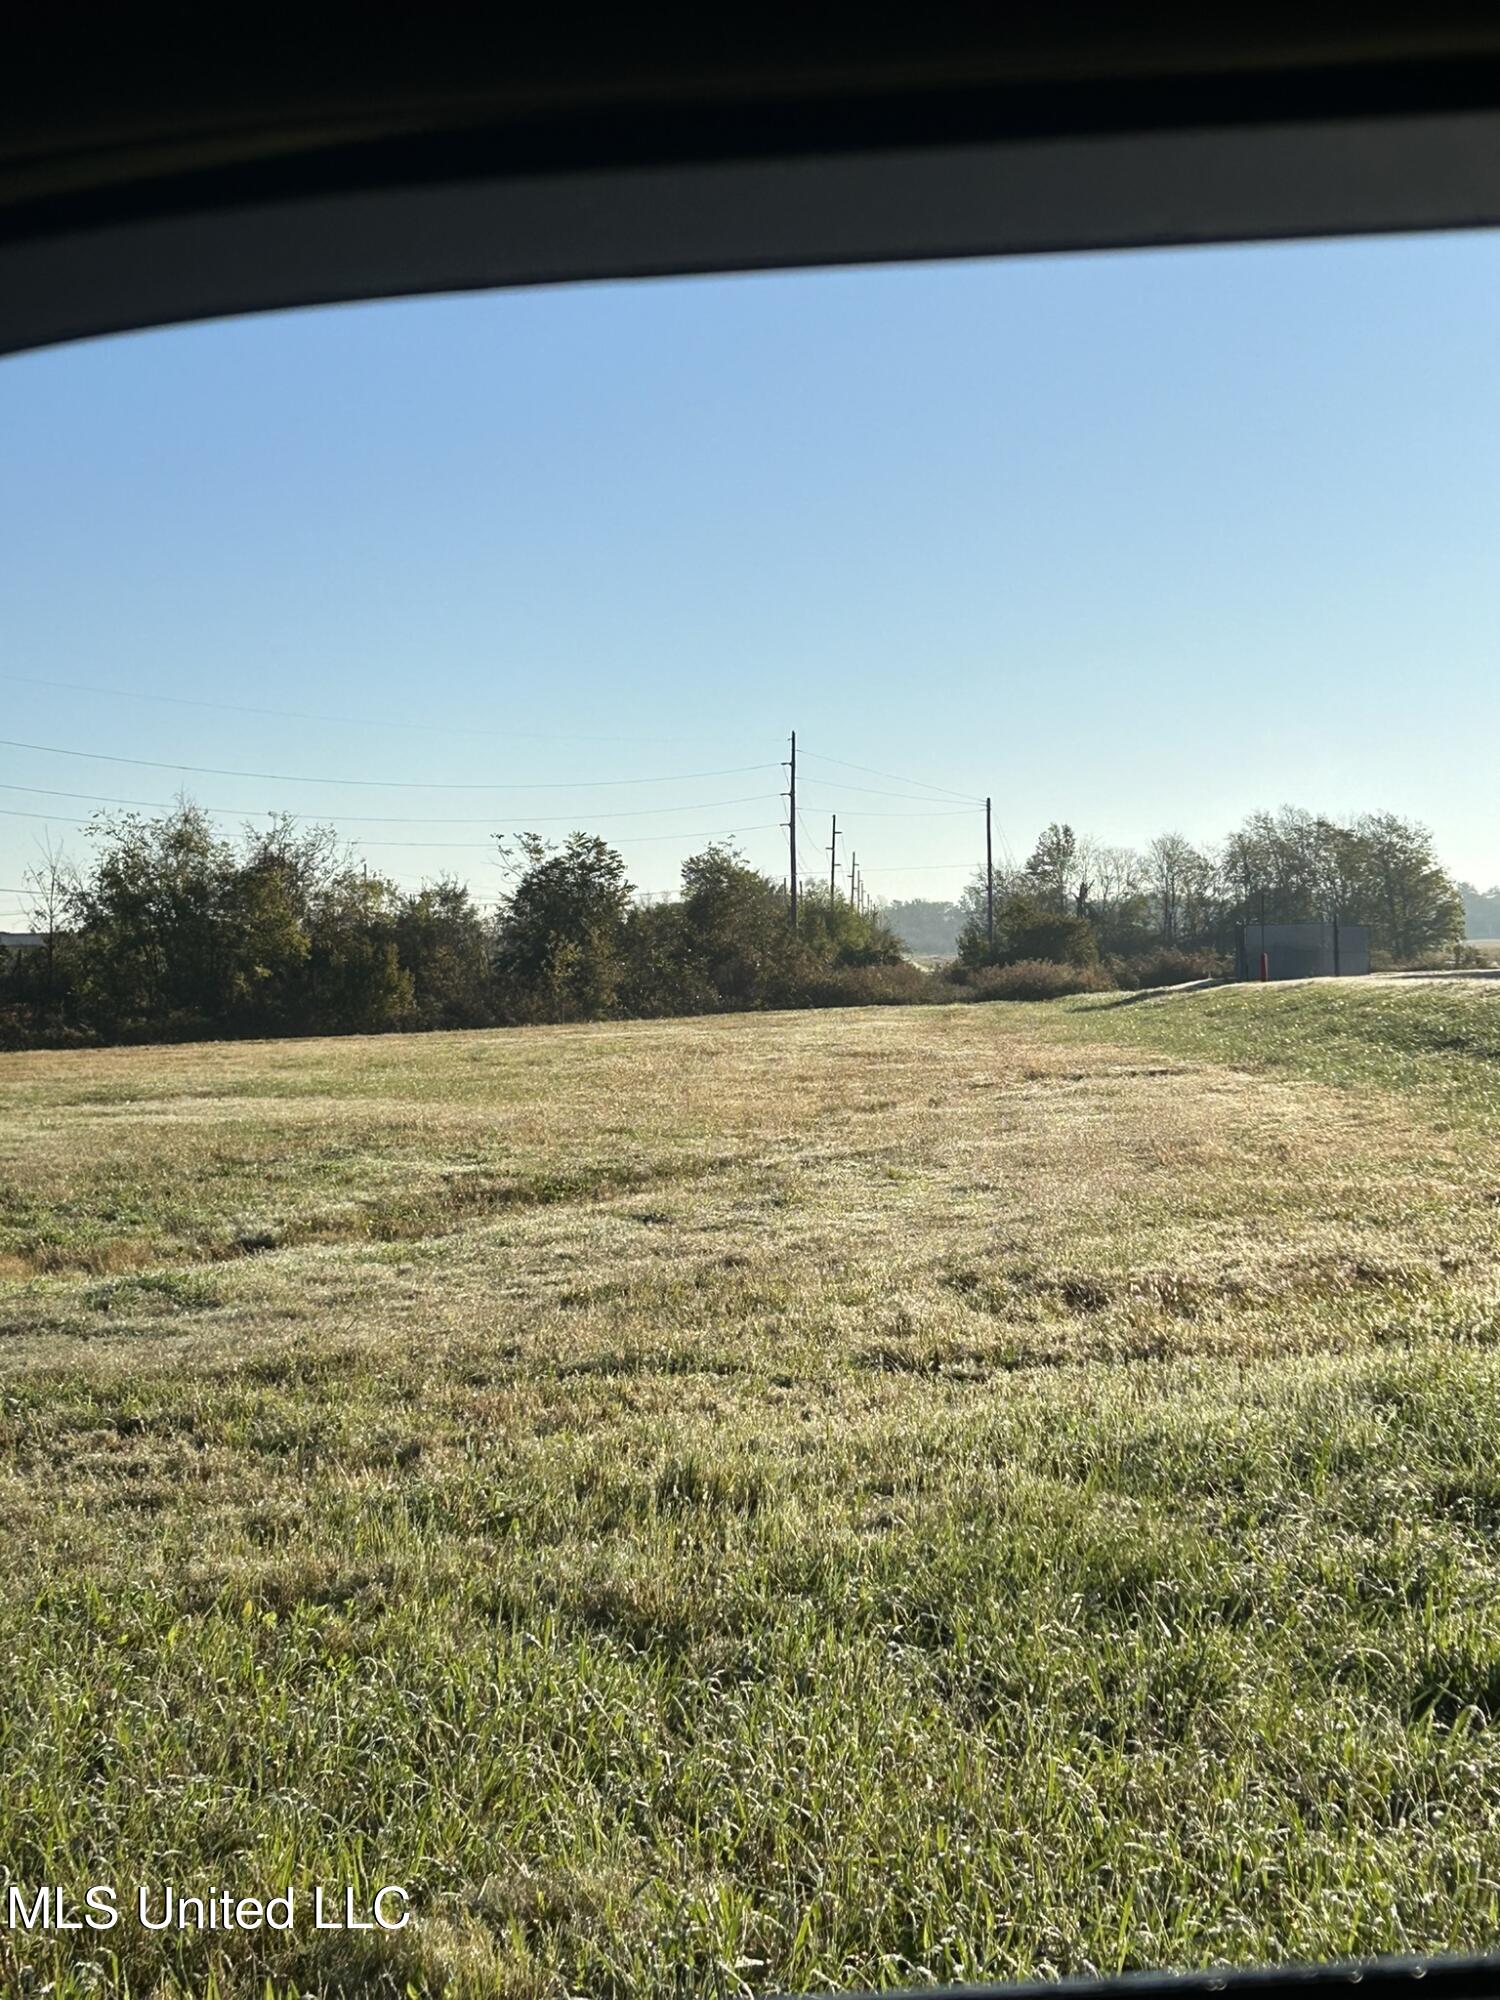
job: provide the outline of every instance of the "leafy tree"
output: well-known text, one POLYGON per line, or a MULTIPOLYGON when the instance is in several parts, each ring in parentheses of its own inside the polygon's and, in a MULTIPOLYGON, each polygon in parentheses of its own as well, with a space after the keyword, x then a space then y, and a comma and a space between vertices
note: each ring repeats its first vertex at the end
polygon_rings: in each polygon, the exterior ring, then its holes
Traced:
POLYGON ((1171 945, 1194 935, 1198 927, 1213 873, 1211 863, 1181 833, 1171 832, 1153 838, 1143 854, 1144 888, 1155 904, 1160 940, 1171 945))
POLYGON ((67 897, 68 919, 79 940, 77 983, 81 1009, 109 1036, 200 1030, 226 1013, 232 998, 232 969, 225 943, 226 890, 234 868, 233 852, 197 807, 185 803, 158 820, 133 814, 95 819, 90 830, 104 845, 90 876, 74 883, 67 897))
POLYGON ((1088 965, 1097 961, 1099 947, 1087 919, 1042 908, 1022 897, 1009 901, 997 918, 997 927, 1006 959, 1011 962, 1041 960, 1070 965, 1088 965))
POLYGON ((680 918, 684 947, 684 967, 699 989, 715 997, 712 1004, 728 1007, 757 1007, 782 995, 801 970, 816 960, 817 954, 807 941, 811 907, 807 894, 802 897, 802 935, 794 937, 789 926, 789 897, 773 880, 748 866, 734 847, 716 843, 683 863, 680 918))
MULTIPOLYGON (((961 952, 963 935, 970 930, 982 939, 987 935, 988 911, 988 888, 985 868, 978 866, 960 894, 958 906, 960 919, 956 942, 961 952)), ((996 867, 994 874, 994 904, 997 914, 1009 900, 1030 895, 1029 880, 1024 870, 1008 869, 1002 865, 996 867)))
POLYGON ((717 992, 693 960, 691 939, 680 902, 639 902, 627 913, 621 944, 623 968, 620 990, 620 1010, 627 1015, 648 1017, 710 1011, 719 1004, 717 992))
POLYGON ((1030 897, 1011 897, 996 913, 995 947, 991 951, 983 925, 971 920, 959 939, 959 961, 967 967, 1041 960, 1070 965, 1090 965, 1098 960, 1098 943, 1087 919, 1045 908, 1030 897))
POLYGON ((1222 869, 1230 885, 1234 916, 1241 920, 1280 922, 1321 921, 1329 915, 1335 887, 1344 872, 1345 858, 1336 853, 1336 830, 1329 821, 1297 808, 1283 807, 1276 811, 1251 814, 1226 843, 1222 869))
POLYGON ((1456 886, 1464 909, 1466 924, 1466 936, 1472 939, 1491 939, 1500 936, 1500 883, 1482 891, 1477 885, 1461 880, 1456 886))
MULTIPOLYGON (((684 863, 680 898, 650 905, 633 900, 621 858, 600 839, 577 832, 558 849, 529 834, 513 850, 514 883, 492 927, 459 882, 443 881, 406 896, 347 861, 333 832, 282 817, 229 841, 187 800, 157 817, 129 813, 93 822, 99 852, 79 874, 52 857, 35 878, 37 948, 0 957, 0 1033, 11 1046, 51 1038, 394 1029, 804 1004, 851 994, 846 972, 897 967, 904 945, 889 919, 814 888, 803 896, 798 934, 791 933, 786 886, 751 868, 733 848, 716 843, 684 863)), ((1387 813, 1344 822, 1285 807, 1249 816, 1214 856, 1175 833, 1161 834, 1142 855, 1081 839, 1063 822, 1047 826, 1022 871, 997 876, 995 944, 986 937, 985 877, 977 871, 948 917, 962 916, 958 954, 968 967, 1033 960, 1086 967, 1099 951, 1224 949, 1236 919, 1339 919, 1369 924, 1377 948, 1400 962, 1446 947, 1500 901, 1454 885, 1436 859, 1428 830, 1387 813)), ((871 979, 869 991, 889 998, 901 982, 871 979)))
POLYGON ((1437 862, 1429 830, 1392 814, 1367 814, 1345 825, 1288 806, 1275 813, 1253 814, 1227 841, 1223 861, 1231 913, 1240 920, 1286 922, 1338 919, 1370 926, 1374 947, 1400 962, 1442 947, 1463 936, 1463 904, 1459 891, 1437 862))
POLYGON ((400 964, 396 924, 398 894, 390 883, 348 868, 319 886, 310 915, 307 979, 309 1025, 338 1032, 381 1032, 415 1023, 416 1015, 413 978, 400 964))
MULTIPOLYGON (((30 920, 33 934, 42 940, 34 969, 19 962, 25 955, 16 953, 10 984, 17 988, 29 985, 43 1016, 56 1021, 65 1013, 72 982, 68 961, 70 941, 67 931, 71 893, 77 885, 77 875, 48 839, 39 862, 26 871, 31 898, 30 920)), ((8 983, 0 977, 0 992, 8 983)))
POLYGON ((244 1031, 271 1032, 303 1025, 307 1010, 306 978, 312 950, 311 910, 321 887, 336 871, 335 838, 327 828, 301 829, 289 817, 279 817, 265 830, 246 829, 244 856, 226 878, 223 916, 228 985, 226 1004, 233 1023, 244 1031))
POLYGON ((1464 908, 1458 890, 1436 860, 1429 830, 1388 813, 1361 816, 1354 824, 1350 836, 1357 842, 1361 904, 1372 929, 1374 943, 1397 960, 1408 960, 1456 942, 1464 936, 1464 908))
POLYGON ((1129 847, 1080 842, 1080 862, 1090 883, 1085 913, 1103 950, 1117 954, 1138 951, 1152 941, 1156 935, 1144 861, 1129 847))
MULTIPOLYGON (((617 1012, 625 970, 624 933, 631 893, 622 858, 598 837, 575 831, 559 849, 533 833, 520 836, 514 865, 519 877, 499 912, 495 966, 503 1006, 517 1019, 558 1021, 605 1018, 617 1012)), ((500 840, 501 853, 510 859, 505 842, 500 840)))
POLYGON ((395 936, 399 963, 411 980, 416 1017, 421 1026, 454 1028, 482 1025, 492 1017, 491 971, 492 938, 466 886, 447 878, 402 899, 395 914, 395 936))
POLYGON ((897 964, 905 959, 902 942, 879 913, 861 911, 846 898, 836 895, 830 897, 825 889, 813 888, 802 899, 801 923, 803 940, 818 965, 835 968, 897 964))
POLYGON ((1071 826, 1053 822, 1043 831, 1023 870, 1024 894, 1043 910, 1058 915, 1078 914, 1076 907, 1081 881, 1078 869, 1078 843, 1071 826))

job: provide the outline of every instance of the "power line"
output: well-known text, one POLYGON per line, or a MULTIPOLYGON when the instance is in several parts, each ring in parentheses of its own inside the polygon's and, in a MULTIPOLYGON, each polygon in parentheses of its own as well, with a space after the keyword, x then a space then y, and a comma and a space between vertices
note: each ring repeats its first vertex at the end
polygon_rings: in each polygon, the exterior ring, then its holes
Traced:
MULTIPOLYGON (((409 841, 356 838, 346 844, 356 847, 392 847, 410 849, 439 849, 445 851, 492 851, 492 842, 429 841, 409 841)), ((686 829, 664 834, 646 835, 626 834, 618 837, 626 844, 637 844, 655 840, 713 838, 729 834, 765 830, 779 823, 769 822, 748 826, 708 830, 700 834, 686 829)), ((15 817, 57 825, 88 827, 93 821, 57 815, 27 812, 0 808, 0 816, 15 817)), ((511 822, 514 831, 527 831, 530 822, 511 822)), ((586 815, 564 816, 575 820, 586 815)))
POLYGON ((797 815, 797 820, 803 839, 812 851, 816 852, 816 842, 810 829, 805 815, 799 807, 797 815))
POLYGON ((625 835, 620 837, 623 845, 634 845, 669 839, 718 839, 733 835, 760 831, 779 830, 781 822, 764 822, 746 826, 712 829, 701 832, 676 832, 669 834, 641 835, 625 835))
POLYGON ((976 870, 982 865, 971 859, 961 861, 924 864, 904 864, 891 867, 878 867, 867 870, 862 867, 861 874, 869 872, 879 873, 902 872, 932 872, 961 869, 976 870))
MULTIPOLYGON (((713 839, 733 834, 765 830, 776 827, 780 822, 770 822, 747 826, 712 829, 701 832, 679 830, 663 834, 618 836, 622 845, 634 845, 665 840, 713 839)), ((360 848, 438 849, 446 852, 463 851, 492 852, 492 842, 460 842, 387 840, 377 839, 356 839, 347 844, 360 848)))
MULTIPOLYGON (((345 788, 503 794, 631 788, 774 770, 774 764, 757 764, 647 778, 496 784, 330 777, 238 770, 93 752, 0 738, 0 747, 138 768, 281 783, 320 784, 345 788)), ((490 825, 498 831, 569 822, 578 825, 698 812, 756 801, 765 795, 751 794, 728 799, 620 810, 600 815, 586 809, 496 821, 488 815, 399 815, 286 813, 287 818, 304 824, 321 818, 345 825, 461 827, 490 825)), ((888 820, 965 817, 985 804, 949 788, 812 752, 824 762, 965 802, 953 807, 934 806, 930 800, 829 778, 817 781, 825 789, 895 799, 919 809, 904 812, 859 808, 843 812, 846 819, 888 820)), ((0 791, 159 812, 173 809, 168 803, 20 785, 2 785, 0 791)), ((368 836, 349 839, 353 848, 491 852, 490 841, 410 840, 368 836)), ((625 843, 646 844, 675 839, 714 839, 772 829, 772 822, 693 833, 619 834, 625 843)), ((0 816, 84 828, 92 822, 69 815, 0 808, 0 816)), ((870 873, 937 872, 974 867, 976 863, 955 861, 875 867, 870 873)), ((217 816, 251 819, 276 809, 210 805, 199 809, 217 816)), ((797 836, 814 844, 796 793, 790 817, 795 850, 797 836)), ((183 703, 194 706, 218 706, 234 712, 271 713, 233 704, 183 703)), ((35 683, 106 693, 78 683, 35 683)), ((28 682, 28 676, 0 675, 0 679, 28 682)))
MULTIPOLYGON (((8 684, 237 715, 328 724, 334 726, 384 728, 470 740, 612 743, 640 745, 678 744, 703 739, 628 735, 616 733, 542 732, 522 730, 487 730, 468 724, 443 725, 416 718, 342 714, 221 701, 1 671, 0 680, 8 684)), ((983 803, 979 798, 921 778, 886 771, 804 748, 802 756, 978 805, 983 803)), ((157 768, 189 769, 194 767, 170 765, 157 768)), ((146 760, 112 759, 123 763, 146 760)), ((371 781, 330 780, 338 783, 371 781)), ((645 780, 600 782, 654 782, 645 780)), ((81 756, 93 753, 69 752, 81 756)))
MULTIPOLYGON (((841 807, 842 816, 847 819, 912 819, 964 817, 971 818, 976 808, 943 808, 932 811, 901 813, 878 810, 855 809, 851 811, 841 807)), ((815 810, 817 802, 812 802, 815 810)))
MULTIPOLYGON (((778 768, 771 763, 638 778, 494 783, 373 779, 255 771, 139 758, 0 738, 0 746, 83 760, 184 773, 299 784, 318 783, 343 787, 461 792, 502 792, 606 789, 692 781, 726 775, 744 775, 778 768)), ((925 799, 831 779, 817 781, 827 790, 893 798, 919 805, 928 805, 925 799)), ((22 786, 5 786, 9 789, 87 799, 94 795, 22 786)), ((154 803, 105 797, 99 802, 148 805, 154 803)), ((929 787, 957 799, 965 796, 945 788, 929 787)), ((911 817, 944 816, 947 808, 911 817)), ((896 782, 922 785, 925 781, 900 779, 896 782)), ((239 811, 244 809, 211 807, 206 810, 239 811)), ((985 801, 976 798, 971 805, 981 809, 985 801)), ((392 820, 398 816, 366 816, 392 820)))
POLYGON ((314 783, 356 788, 478 792, 544 791, 598 789, 690 781, 726 775, 740 775, 778 768, 770 763, 645 778, 588 781, 580 780, 498 784, 442 781, 378 780, 236 770, 89 752, 0 738, 0 746, 94 761, 195 774, 301 784, 314 783))
POLYGON ((889 779, 894 782, 913 785, 976 805, 982 805, 983 800, 925 780, 887 772, 820 753, 804 751, 804 755, 822 761, 889 779))
MULTIPOLYGON (((334 812, 324 815, 309 813, 288 813, 283 816, 297 820, 336 819, 345 824, 460 825, 465 826, 496 824, 492 816, 456 816, 353 815, 334 812)), ((0 783, 0 791, 162 811, 173 811, 175 801, 149 801, 92 794, 0 783)), ((711 810, 743 803, 768 802, 779 795, 756 794, 699 803, 632 809, 604 814, 589 814, 590 819, 614 819, 711 810)), ((282 810, 278 808, 236 807, 209 805, 193 801, 198 810, 211 814, 238 817, 255 817, 282 810)), ((525 829, 534 824, 574 820, 578 814, 551 814, 502 823, 525 829)))
MULTIPOLYGON (((909 803, 931 806, 932 801, 909 793, 894 793, 881 788, 875 788, 852 784, 847 781, 829 778, 815 780, 824 789, 836 791, 848 791, 857 793, 905 800, 909 803)), ((983 802, 982 798, 970 802, 971 810, 982 810, 983 802)))
MULTIPOLYGON (((440 816, 436 815, 355 815, 337 811, 284 813, 296 820, 336 819, 345 824, 494 825, 493 815, 440 816)), ((115 795, 93 795, 70 790, 3 783, 0 791, 102 804, 163 811, 173 811, 176 801, 149 801, 115 795)), ((782 795, 754 794, 692 804, 661 806, 590 815, 593 819, 609 819, 712 809, 774 798, 782 795)), ((968 808, 947 808, 909 813, 857 808, 843 811, 846 819, 907 819, 969 817, 968 808)), ((192 800, 200 811, 234 817, 254 817, 286 810, 273 807, 215 805, 192 800)), ((576 818, 576 814, 541 815, 540 820, 560 821, 576 818)), ((519 827, 539 823, 539 816, 508 822, 519 827)))
POLYGON ((0 672, 0 682, 41 688, 274 719, 325 723, 342 727, 369 727, 395 729, 469 739, 476 737, 499 741, 512 740, 649 744, 682 743, 701 739, 646 737, 598 734, 547 733, 519 730, 493 731, 455 725, 447 726, 405 718, 334 715, 224 702, 0 672))
POLYGON ((77 826, 87 826, 91 821, 61 815, 42 813, 33 813, 12 809, 0 808, 0 815, 42 821, 47 823, 77 826))

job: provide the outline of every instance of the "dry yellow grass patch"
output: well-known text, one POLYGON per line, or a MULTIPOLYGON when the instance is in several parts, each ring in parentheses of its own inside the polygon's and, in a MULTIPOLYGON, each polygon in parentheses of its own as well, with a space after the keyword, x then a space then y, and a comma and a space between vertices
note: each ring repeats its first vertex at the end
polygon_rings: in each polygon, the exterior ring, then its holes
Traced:
MULTIPOLYGON (((946 1345, 1021 1358, 1243 1342, 1258 1351, 1366 1331, 1393 1300, 1405 1311, 1427 1289, 1472 1281, 1486 1299, 1500 1219, 1468 1146, 1413 1122, 1401 1100, 1050 1037, 1045 1010, 996 1007, 827 1013, 502 1033, 0 1058, 0 1101, 7 1102, 3 1250, 14 1273, 104 1275, 233 1260, 258 1264, 216 1280, 227 1310, 252 1329, 264 1303, 299 1317, 347 1276, 367 1326, 479 1327, 520 1304, 565 1328, 567 1341, 646 1335, 642 1316, 693 1287, 707 1336, 718 1321, 756 1342, 770 1320, 840 1365, 868 1350, 938 1362, 946 1345)), ((20 1294, 37 1329, 85 1304, 109 1322, 171 1296, 125 1285, 119 1291, 43 1285, 20 1294)))

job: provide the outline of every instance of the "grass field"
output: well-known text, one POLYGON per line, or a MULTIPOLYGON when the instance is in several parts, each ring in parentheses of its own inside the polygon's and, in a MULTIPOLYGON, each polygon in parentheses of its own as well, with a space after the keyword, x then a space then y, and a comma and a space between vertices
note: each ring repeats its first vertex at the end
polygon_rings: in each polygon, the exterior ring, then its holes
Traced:
POLYGON ((1493 989, 1346 986, 821 1013, 529 1031, 0 1056, 1 1857, 12 1880, 235 1891, 408 1885, 420 1916, 402 1933, 0 1935, 0 1982, 16 1993, 337 1991, 377 1979, 393 1994, 745 1992, 1491 1945, 1500 1928, 1500 1007, 1493 989))

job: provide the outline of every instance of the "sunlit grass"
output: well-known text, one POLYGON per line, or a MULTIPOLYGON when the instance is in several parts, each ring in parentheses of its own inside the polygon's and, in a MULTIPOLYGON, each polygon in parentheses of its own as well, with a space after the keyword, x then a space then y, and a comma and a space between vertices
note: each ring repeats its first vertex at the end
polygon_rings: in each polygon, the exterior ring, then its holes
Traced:
POLYGON ((1500 985, 1349 980, 1296 984, 1277 990, 1252 983, 1226 986, 1213 991, 1082 998, 1063 1004, 1079 1026, 1112 1041, 1140 1042, 1175 1054, 1297 1074, 1352 1087, 1372 1086, 1417 1095, 1427 1114, 1492 1131, 1500 1127, 1500 985))
POLYGON ((400 1936, 3 1938, 0 1971, 14 1989, 80 1995, 113 1984, 247 1995, 382 1980, 391 1993, 753 1991, 1488 1945, 1500 1918, 1500 1422, 1500 1167, 1484 1109, 1489 995, 1379 1017, 1281 995, 1199 995, 1108 1011, 968 1006, 489 1034, 0 1057, 5 1282, 0 1285, 0 1654, 6 1664, 0 1854, 18 1881, 412 1887, 421 1917, 400 1936), (1433 1019, 1461 1038, 1434 1055, 1433 1019))

